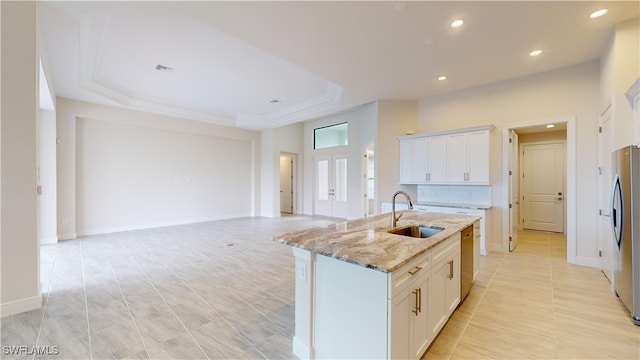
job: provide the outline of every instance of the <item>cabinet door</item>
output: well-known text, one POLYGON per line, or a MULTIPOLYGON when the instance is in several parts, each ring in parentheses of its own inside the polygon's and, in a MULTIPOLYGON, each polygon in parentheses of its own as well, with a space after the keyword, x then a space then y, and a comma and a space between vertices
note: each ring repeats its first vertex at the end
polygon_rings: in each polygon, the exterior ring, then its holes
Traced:
POLYGON ((432 338, 436 336, 445 324, 450 316, 456 308, 460 301, 460 247, 458 243, 458 246, 452 247, 450 251, 448 250, 441 260, 435 263, 432 269, 429 303, 430 330, 432 338))
POLYGON ((411 285, 392 299, 391 320, 391 352, 390 357, 394 359, 420 359, 430 344, 432 339, 428 312, 428 308, 429 275, 424 275, 411 281, 411 285))
POLYGON ((442 136, 429 137, 428 152, 428 158, 429 170, 428 183, 445 183, 447 180, 447 141, 446 136, 442 135, 442 136))
POLYGON ((441 261, 434 265, 432 269, 431 282, 431 286, 428 312, 429 312, 430 331, 433 338, 435 338, 447 320, 447 307, 446 292, 449 270, 449 266, 446 261, 441 261))
POLYGON ((467 137, 467 183, 480 183, 489 184, 489 131, 470 132, 467 137))
POLYGON ((420 359, 430 344, 433 338, 430 330, 429 317, 429 305, 428 301, 429 297, 430 276, 423 276, 417 283, 412 293, 418 305, 418 314, 412 313, 414 322, 413 329, 413 359, 420 359))
POLYGON ((464 183, 467 175, 467 133, 461 133, 457 134, 448 135, 446 140, 447 178, 447 182, 452 183, 464 183))
POLYGON ((413 318, 415 315, 412 311, 415 306, 415 301, 414 294, 409 289, 396 296, 391 302, 391 311, 390 358, 395 359, 408 359, 412 358, 412 344, 413 338, 411 335, 413 331, 413 318))
POLYGON ((428 138, 416 138, 412 140, 412 154, 413 170, 412 183, 419 184, 423 184, 427 182, 428 164, 428 138))
POLYGON ((399 153, 400 151, 399 165, 400 177, 399 182, 402 184, 407 184, 412 182, 413 171, 412 148, 412 144, 411 139, 404 139, 399 141, 399 153))
POLYGON ((460 302, 461 290, 461 273, 460 258, 461 256, 459 247, 457 250, 451 253, 446 262, 447 277, 445 282, 446 286, 445 292, 446 296, 445 302, 446 306, 445 310, 448 318, 456 308, 460 302))

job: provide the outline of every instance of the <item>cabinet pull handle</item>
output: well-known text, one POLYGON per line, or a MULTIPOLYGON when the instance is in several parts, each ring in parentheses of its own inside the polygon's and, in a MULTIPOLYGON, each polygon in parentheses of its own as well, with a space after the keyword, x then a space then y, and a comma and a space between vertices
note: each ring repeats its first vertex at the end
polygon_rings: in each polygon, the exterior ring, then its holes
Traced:
POLYGON ((418 293, 418 312, 421 312, 421 288, 419 288, 417 289, 418 293))
POLYGON ((412 311, 417 317, 419 312, 420 311, 419 306, 419 289, 416 289, 412 292, 415 296, 415 305, 413 310, 412 311))
POLYGON ((453 260, 449 260, 448 262, 449 266, 449 272, 448 277, 450 280, 453 279, 454 274, 453 273, 453 260))
POLYGON ((416 273, 422 269, 422 267, 418 266, 415 267, 415 268, 407 272, 412 276, 416 274, 416 273))

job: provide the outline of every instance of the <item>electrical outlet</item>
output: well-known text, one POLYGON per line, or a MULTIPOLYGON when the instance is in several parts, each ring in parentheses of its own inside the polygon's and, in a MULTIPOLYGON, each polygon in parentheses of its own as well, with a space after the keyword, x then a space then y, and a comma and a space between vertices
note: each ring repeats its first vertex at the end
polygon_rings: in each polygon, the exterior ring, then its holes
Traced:
POLYGON ((307 273, 307 268, 306 264, 300 263, 298 263, 298 279, 305 281, 306 281, 307 273))

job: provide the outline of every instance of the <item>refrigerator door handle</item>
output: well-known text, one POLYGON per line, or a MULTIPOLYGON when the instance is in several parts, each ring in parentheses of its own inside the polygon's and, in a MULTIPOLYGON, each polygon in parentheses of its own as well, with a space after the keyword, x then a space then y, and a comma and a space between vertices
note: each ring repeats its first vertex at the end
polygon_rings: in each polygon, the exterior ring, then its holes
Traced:
POLYGON ((612 192, 611 197, 611 204, 612 230, 615 242, 620 250, 622 236, 622 228, 624 219, 623 206, 622 190, 620 182, 620 178, 619 174, 616 174, 614 179, 612 192), (618 223, 618 210, 620 216, 620 220, 618 223), (617 208, 616 205, 619 205, 620 208, 617 208), (616 200, 620 200, 617 204, 616 200))

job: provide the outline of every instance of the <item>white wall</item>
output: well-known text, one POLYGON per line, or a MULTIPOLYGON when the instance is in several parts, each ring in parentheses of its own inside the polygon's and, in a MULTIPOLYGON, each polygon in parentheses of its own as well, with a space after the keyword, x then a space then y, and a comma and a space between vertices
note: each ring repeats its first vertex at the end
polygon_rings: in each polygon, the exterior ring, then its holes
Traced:
POLYGON ((58 135, 62 141, 58 146, 58 218, 59 238, 72 238, 78 235, 109 232, 243 216, 253 216, 259 207, 259 132, 251 131, 193 121, 58 98, 57 105, 58 135))
MULTIPOLYGON (((417 185, 399 185, 399 160, 400 158, 398 137, 404 135, 409 131, 413 131, 417 129, 418 111, 418 102, 414 100, 379 100, 377 103, 377 116, 378 120, 377 129, 377 137, 375 146, 376 162, 376 181, 377 191, 376 208, 380 214, 382 202, 390 202, 394 193, 399 190, 405 191, 410 195, 412 200, 417 200, 417 185)), ((398 201, 405 201, 401 196, 398 201)))
POLYGON ((598 260, 597 221, 597 180, 596 176, 597 160, 597 122, 599 111, 599 66, 596 61, 546 73, 503 82, 487 86, 419 100, 419 131, 434 131, 488 124, 494 124, 496 128, 491 135, 491 152, 494 156, 491 161, 492 192, 493 196, 492 227, 493 231, 487 239, 487 248, 505 250, 505 242, 500 233, 507 200, 502 198, 504 184, 502 170, 503 161, 502 156, 502 130, 505 125, 541 122, 576 116, 577 150, 576 160, 578 181, 576 186, 577 198, 577 243, 576 256, 586 259, 598 260))
POLYGON ((2 55, 1 72, 1 111, 0 190, 0 271, 1 275, 0 314, 4 316, 37 308, 41 306, 41 293, 39 281, 39 247, 37 235, 36 169, 37 165, 36 122, 38 103, 37 93, 38 71, 36 37, 36 2, 12 2, 2 1, 0 5, 2 55))
POLYGON ((348 219, 362 218, 364 214, 363 197, 364 191, 361 171, 363 150, 368 142, 374 139, 377 129, 376 111, 377 103, 369 103, 341 113, 304 123, 304 203, 304 214, 313 214, 314 184, 314 165, 316 156, 347 154, 348 173, 347 178, 348 219), (348 145, 325 149, 313 150, 313 129, 345 122, 348 122, 348 145))
POLYGON ((602 111, 611 101, 612 109, 612 148, 617 149, 633 143, 635 126, 632 108, 624 94, 640 75, 640 22, 637 18, 617 25, 614 33, 603 55, 600 67, 601 77, 600 105, 602 111))

